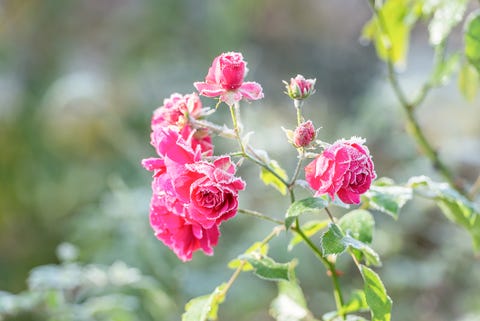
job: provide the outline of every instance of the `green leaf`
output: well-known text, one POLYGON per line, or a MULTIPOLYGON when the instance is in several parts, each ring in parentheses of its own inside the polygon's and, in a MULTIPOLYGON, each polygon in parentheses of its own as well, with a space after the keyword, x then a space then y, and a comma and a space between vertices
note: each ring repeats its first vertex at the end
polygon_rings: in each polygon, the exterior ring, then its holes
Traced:
POLYGON ((372 241, 375 222, 370 212, 361 209, 357 209, 350 212, 344 215, 338 222, 338 224, 343 232, 360 241, 366 243, 371 243, 372 241))
POLYGON ((372 321, 390 321, 391 317, 392 300, 390 298, 387 294, 385 287, 380 278, 374 271, 369 268, 365 266, 361 265, 360 268, 361 272, 364 282, 364 290, 366 298, 366 301, 371 311, 372 321))
POLYGON ((432 77, 431 82, 433 86, 442 86, 447 84, 453 74, 458 70, 460 63, 461 53, 454 53, 449 57, 442 63, 438 65, 432 77))
POLYGON ((356 289, 352 291, 352 294, 348 302, 347 301, 339 311, 332 311, 327 313, 323 315, 322 319, 325 321, 344 321, 348 320, 353 321, 367 321, 362 317, 350 314, 356 312, 365 312, 369 310, 369 307, 366 301, 366 297, 364 291, 356 289), (346 315, 346 319, 342 318, 341 315, 346 315))
MULTIPOLYGON (((321 230, 327 227, 330 221, 331 220, 325 219, 327 220, 313 220, 308 222, 304 224, 301 228, 304 234, 308 237, 310 237, 314 235, 321 230)), ((303 239, 300 235, 296 234, 295 234, 293 238, 291 240, 288 246, 288 249, 290 252, 293 248, 295 246, 303 241, 303 239)))
POLYGON ((302 214, 307 213, 316 213, 327 206, 328 206, 328 201, 322 198, 314 197, 309 197, 311 198, 306 198, 295 202, 291 204, 287 211, 285 220, 285 224, 287 229, 292 225, 296 218, 302 214))
POLYGON ((213 293, 195 298, 189 301, 185 306, 185 311, 182 316, 182 321, 196 321, 217 320, 218 306, 224 301, 225 297, 224 289, 226 285, 225 283, 216 288, 213 293))
MULTIPOLYGON (((287 191, 287 188, 283 182, 268 170, 262 167, 261 170, 260 177, 266 186, 271 185, 279 191, 282 195, 286 195, 287 191)), ((288 180, 288 177, 285 171, 279 165, 275 160, 270 160, 268 164, 271 169, 280 177, 284 180, 288 180)))
POLYGON ((409 41, 411 28, 418 18, 410 5, 409 0, 388 0, 378 11, 378 17, 376 14, 364 27, 362 33, 362 38, 368 40, 374 41, 378 56, 385 61, 390 61, 398 65, 404 65, 406 61, 406 57, 408 50, 409 41))
POLYGON ((275 318, 278 321, 298 321, 302 320, 315 321, 310 311, 308 310, 305 297, 300 286, 294 277, 289 281, 282 280, 278 282, 278 296, 272 301, 269 312, 271 316, 275 318))
POLYGON ((480 210, 476 204, 471 202, 453 189, 446 183, 436 183, 426 176, 412 177, 408 183, 417 193, 424 197, 434 200, 437 205, 442 211, 446 217, 455 223, 465 228, 470 234, 472 238, 475 251, 480 251, 480 210))
POLYGON ((293 270, 296 265, 296 261, 291 261, 287 263, 280 263, 276 262, 272 259, 270 257, 257 255, 259 253, 252 253, 240 256, 240 259, 245 260, 250 263, 253 268, 254 273, 258 276, 263 279, 274 281, 283 280, 289 280, 291 274, 293 270))
POLYGON ((329 230, 323 234, 321 240, 321 244, 322 252, 324 256, 332 254, 341 254, 346 249, 346 245, 345 245, 343 240, 344 236, 342 232, 338 226, 333 223, 329 223, 329 230))
POLYGON ((351 249, 353 253, 357 258, 359 260, 364 259, 367 265, 381 266, 380 256, 370 247, 366 244, 348 235, 342 239, 344 244, 351 249))
POLYGON ((341 316, 339 316, 337 311, 333 311, 323 315, 322 320, 327 321, 369 321, 364 318, 360 316, 356 315, 351 315, 353 314, 348 315, 344 318, 341 316))
POLYGON ((475 10, 477 11, 472 12, 467 19, 464 32, 465 36, 465 54, 470 63, 476 68, 480 74, 480 10, 475 10))
POLYGON ((369 309, 366 299, 365 291, 357 289, 352 291, 352 294, 348 302, 346 302, 342 308, 342 312, 345 314, 348 314, 356 312, 363 312, 369 309))
MULTIPOLYGON (((265 256, 268 254, 268 250, 269 248, 268 244, 264 244, 263 242, 255 242, 251 247, 246 250, 244 254, 247 254, 256 253, 261 256, 265 256)), ((228 263, 228 267, 232 269, 236 269, 241 265, 243 260, 239 258, 237 258, 232 260, 228 263)), ((243 265, 242 271, 248 271, 253 270, 253 268, 251 264, 247 262, 244 266, 243 265)))
MULTIPOLYGON (((367 264, 370 265, 380 266, 381 264, 380 259, 378 254, 366 244, 356 239, 349 235, 345 235, 339 226, 333 223, 330 223, 329 230, 322 235, 321 242, 322 254, 325 256, 332 254, 341 254, 348 248, 353 251, 353 253, 359 261, 363 256, 367 264)), ((355 233, 358 235, 366 239, 371 239, 371 232, 368 231, 368 226, 371 224, 367 218, 364 224, 360 223, 356 227, 353 223, 353 217, 352 219, 352 224, 347 226, 349 229, 353 229, 361 232, 355 233)), ((349 218, 346 222, 351 220, 349 218)), ((356 217, 356 214, 352 215, 356 217)), ((359 214, 363 216, 364 214, 359 214)))
POLYGON ((468 101, 472 102, 475 98, 478 92, 480 85, 480 77, 479 73, 476 68, 469 63, 467 62, 462 65, 458 77, 458 85, 459 89, 462 94, 468 101))
POLYGON ((401 208, 404 206, 406 202, 412 198, 412 189, 407 187, 398 186, 390 185, 373 185, 368 192, 365 193, 364 196, 368 200, 368 204, 369 208, 374 209, 387 214, 391 216, 395 219, 397 219, 401 208))
POLYGON ((428 29, 429 29, 429 40, 432 45, 436 46, 442 43, 448 36, 453 28, 462 20, 466 10, 468 2, 468 0, 441 0, 437 5, 434 10, 433 18, 430 22, 428 29))

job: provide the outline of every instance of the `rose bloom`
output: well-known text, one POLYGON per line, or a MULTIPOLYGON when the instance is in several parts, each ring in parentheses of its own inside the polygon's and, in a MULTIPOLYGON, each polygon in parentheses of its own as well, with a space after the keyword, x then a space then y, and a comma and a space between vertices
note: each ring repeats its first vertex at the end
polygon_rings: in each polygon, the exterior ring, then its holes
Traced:
POLYGON ((315 92, 314 86, 317 79, 305 79, 303 75, 298 75, 294 78, 290 78, 290 83, 284 82, 286 86, 287 95, 293 99, 300 100, 306 98, 315 92))
POLYGON ((193 93, 192 94, 182 95, 174 92, 169 98, 164 99, 163 105, 155 110, 152 119, 151 126, 152 124, 152 129, 158 126, 165 127, 165 126, 174 125, 182 127, 188 122, 187 115, 196 119, 200 117, 202 112, 202 104, 200 99, 197 94, 193 93))
POLYGON ((238 191, 244 188, 245 184, 241 179, 234 176, 236 168, 228 156, 220 157, 212 163, 201 160, 200 148, 194 150, 180 134, 173 128, 168 127, 160 129, 163 138, 158 147, 161 158, 150 158, 142 160, 142 165, 148 170, 154 172, 152 186, 153 192, 150 211, 150 223, 155 232, 156 236, 175 252, 182 261, 190 260, 194 251, 200 249, 209 255, 213 253, 213 248, 217 243, 220 234, 218 228, 221 222, 230 218, 236 214, 238 205, 238 191))
POLYGON ((202 152, 208 156, 213 155, 213 147, 211 138, 207 130, 197 129, 193 129, 188 122, 188 116, 196 119, 202 116, 202 104, 197 94, 192 94, 182 95, 175 93, 168 98, 164 100, 164 104, 155 110, 152 117, 151 126, 152 130, 151 137, 151 145, 156 148, 158 154, 159 152, 158 147, 163 138, 163 132, 160 128, 168 127, 177 128, 182 137, 190 143, 195 150, 200 145, 202 152))
POLYGON ((180 175, 174 182, 175 189, 180 199, 189 203, 188 212, 191 219, 199 223, 205 228, 209 228, 214 225, 218 225, 222 222, 232 217, 237 213, 238 203, 238 191, 243 190, 246 184, 240 179, 234 176, 236 169, 230 158, 225 156, 217 159, 212 163, 202 161, 186 165, 186 171, 180 175))
POLYGON ((367 147, 362 144, 366 141, 360 138, 353 137, 349 140, 339 140, 324 150, 322 154, 305 167, 305 174, 306 180, 313 189, 316 190, 315 196, 317 196, 328 193, 333 200, 336 194, 342 202, 349 204, 360 204, 360 195, 366 192, 370 187, 371 183, 376 177, 372 160, 367 147))
MULTIPOLYGON (((155 233, 155 236, 167 246, 183 261, 191 260, 193 252, 197 250, 201 250, 208 255, 212 255, 214 246, 218 243, 218 239, 220 234, 218 226, 214 225, 206 230, 199 224, 193 221, 189 221, 186 217, 185 213, 186 209, 185 205, 175 197, 171 195, 172 187, 154 194, 153 193, 150 208, 150 224, 155 233)), ((165 180, 164 185, 170 183, 165 180)))
POLYGON ((215 58, 209 70, 204 82, 195 82, 194 85, 201 95, 209 97, 219 97, 221 101, 225 102, 230 106, 239 101, 243 98, 249 100, 257 100, 263 98, 262 86, 255 82, 244 82, 244 78, 247 70, 245 62, 241 53, 233 52, 227 52, 215 58))

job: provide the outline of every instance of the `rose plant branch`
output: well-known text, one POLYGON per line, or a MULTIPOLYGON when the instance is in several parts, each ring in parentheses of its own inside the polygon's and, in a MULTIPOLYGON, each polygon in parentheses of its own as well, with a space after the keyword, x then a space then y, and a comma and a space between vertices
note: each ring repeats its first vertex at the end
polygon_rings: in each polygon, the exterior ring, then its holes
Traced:
POLYGON ((238 213, 240 213, 255 217, 256 217, 263 220, 269 221, 275 223, 279 225, 284 225, 284 222, 271 217, 257 211, 239 208, 238 211, 238 213))
MULTIPOLYGON (((394 44, 392 38, 385 22, 385 19, 382 13, 376 5, 374 0, 367 0, 374 14, 378 19, 379 25, 382 32, 386 37, 389 44, 386 48, 387 52, 387 57, 386 62, 389 82, 406 115, 407 124, 406 125, 407 132, 411 135, 424 155, 429 159, 433 166, 456 191, 468 198, 468 195, 461 185, 457 181, 454 175, 439 157, 438 153, 426 137, 415 116, 414 111, 424 100, 432 87, 430 79, 423 85, 421 90, 417 97, 410 103, 402 89, 396 74, 392 57, 394 44)), ((434 70, 444 61, 445 41, 436 47, 435 61, 436 59, 434 70)))
MULTIPOLYGON (((228 291, 236 280, 242 271, 247 262, 246 260, 241 260, 241 261, 238 267, 234 272, 225 286, 222 290, 222 296, 225 296, 228 291)), ((273 238, 279 235, 279 233, 285 228, 282 226, 278 226, 274 228, 273 228, 271 232, 259 243, 259 247, 261 247, 266 244, 270 242, 273 238)))
POLYGON ((316 232, 309 229, 306 233, 299 222, 299 214, 324 208, 330 219, 332 228, 338 228, 327 206, 337 198, 347 204, 361 204, 360 195, 365 194, 376 177, 372 159, 364 139, 356 137, 338 140, 332 144, 320 144, 315 140, 316 132, 311 120, 304 121, 302 114, 303 100, 314 92, 315 80, 298 75, 286 84, 287 94, 293 99, 297 114, 296 130, 286 130, 288 142, 298 151, 297 163, 291 180, 277 162, 258 152, 241 137, 240 100, 256 100, 263 97, 262 87, 254 82, 245 82, 246 64, 241 53, 229 52, 215 58, 204 81, 193 83, 201 96, 218 97, 219 101, 229 106, 234 130, 208 122, 204 118, 208 115, 196 93, 186 95, 172 94, 154 113, 152 119, 151 143, 159 156, 142 160, 142 166, 153 173, 150 223, 157 237, 183 261, 190 261, 194 252, 200 250, 211 256, 220 236, 220 225, 240 213, 266 220, 278 225, 262 242, 256 243, 239 258, 231 262, 235 270, 228 282, 221 285, 210 295, 194 299, 187 306, 187 311, 183 316, 184 320, 193 321, 215 319, 218 306, 224 299, 225 295, 242 271, 252 270, 261 277, 272 280, 291 280, 295 261, 280 264, 268 257, 266 244, 283 230, 291 228, 297 243, 303 241, 324 265, 333 282, 333 294, 338 315, 345 320, 344 300, 333 258, 329 243, 342 241, 334 239, 343 232, 328 236, 328 231, 322 234, 322 250, 309 238, 316 232), (246 188, 246 182, 236 175, 237 168, 230 157, 240 157, 251 161, 262 168, 261 177, 265 184, 272 184, 284 195, 289 191, 291 204, 284 222, 255 211, 238 208, 238 193, 246 188), (237 141, 240 151, 224 155, 215 155, 211 133, 237 141), (294 188, 302 171, 314 196, 296 202, 294 188), (315 159, 301 170, 308 151, 318 150, 307 154, 315 159), (199 312, 199 318, 191 318, 199 312))
POLYGON ((234 105, 230 105, 229 107, 234 128, 235 135, 241 149, 242 155, 246 155, 245 147, 242 141, 242 139, 240 133, 239 123, 237 119, 238 117, 238 112, 239 106, 238 102, 235 102, 234 105))
MULTIPOLYGON (((330 277, 331 277, 334 289, 334 297, 337 309, 337 311, 341 311, 344 304, 342 291, 340 285, 337 272, 335 266, 335 264, 324 257, 322 252, 305 234, 302 230, 298 222, 298 218, 297 218, 295 227, 292 227, 292 230, 299 234, 304 241, 317 257, 325 266, 329 272, 330 277)), ((344 315, 340 316, 344 319, 344 315)))

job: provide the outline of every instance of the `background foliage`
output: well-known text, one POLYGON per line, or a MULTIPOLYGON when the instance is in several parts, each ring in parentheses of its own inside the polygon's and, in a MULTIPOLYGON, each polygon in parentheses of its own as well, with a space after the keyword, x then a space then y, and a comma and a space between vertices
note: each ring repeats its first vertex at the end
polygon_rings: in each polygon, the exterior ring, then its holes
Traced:
MULTIPOLYGON (((60 320, 73 314, 81 320, 178 320, 186 301, 213 289, 230 275, 224 265, 270 228, 269 224, 242 215, 222 227, 222 237, 214 258, 197 255, 191 263, 181 264, 152 234, 147 220, 150 177, 139 165, 140 159, 153 155, 148 136, 151 112, 172 92, 193 93, 192 80, 201 80, 212 58, 224 51, 241 51, 249 62, 249 78, 263 84, 266 100, 242 106, 246 130, 255 129, 255 145, 265 148, 289 170, 296 156, 286 143, 280 126, 291 123, 294 114, 280 81, 300 73, 317 79, 317 93, 308 100, 304 114, 323 127, 320 134, 325 141, 356 135, 367 137, 379 176, 389 176, 399 183, 422 172, 441 181, 404 132, 403 116, 388 85, 374 48, 361 45, 362 26, 372 17, 367 2, 351 2, 264 0, 203 1, 175 0, 147 1, 120 0, 74 1, 3 0, 0 5, 0 291, 0 312, 27 311, 7 320, 40 320, 50 313, 60 320), (56 255, 56 248, 63 242, 75 244, 79 257, 56 255), (9 293, 23 293, 17 301, 9 293)), ((468 233, 449 223, 431 203, 416 199, 403 208, 396 222, 379 214, 375 218, 378 229, 372 240, 383 260, 382 277, 394 302, 393 320, 479 321, 479 262, 475 258, 468 233)), ((441 156, 463 179, 471 182, 477 177, 480 166, 479 98, 470 93, 470 103, 463 100, 456 86, 470 75, 463 68, 459 78, 430 94, 417 114, 430 140, 436 145, 441 156)), ((273 284, 261 283, 254 276, 242 275, 219 312, 219 320, 270 320, 267 307, 278 292, 273 284)), ((408 71, 400 75, 407 92, 418 90, 431 67, 433 51, 426 22, 420 21, 413 30, 400 28, 400 39, 410 32, 410 47, 397 54, 408 62, 408 71)), ((297 274, 312 311, 319 315, 333 309, 329 280, 317 271, 318 262, 299 244, 297 274)), ((243 166, 239 174, 247 180, 249 192, 240 195, 243 206, 282 216, 287 203, 278 202, 277 193, 262 185, 253 166, 243 166)), ((463 46, 462 23, 455 27, 449 41, 448 54, 453 54, 463 46)), ((292 258, 282 250, 291 240, 282 237, 272 242, 270 251, 282 262, 292 258)), ((353 267, 340 261, 338 266, 345 271, 340 283, 347 288, 359 288, 358 280, 349 280, 353 267)), ((226 109, 213 116, 221 123, 226 109)), ((472 4, 464 10, 479 8, 472 4)))

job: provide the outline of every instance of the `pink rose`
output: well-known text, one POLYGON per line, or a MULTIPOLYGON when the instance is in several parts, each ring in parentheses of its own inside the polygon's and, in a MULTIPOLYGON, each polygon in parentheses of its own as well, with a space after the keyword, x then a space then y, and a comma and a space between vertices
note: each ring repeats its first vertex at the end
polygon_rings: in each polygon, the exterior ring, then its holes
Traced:
POLYGON ((159 126, 162 127, 173 125, 183 128, 188 122, 187 115, 196 119, 200 117, 202 112, 202 104, 198 95, 194 93, 185 95, 181 95, 177 93, 173 93, 169 98, 164 99, 163 105, 155 110, 152 119, 152 129, 159 126))
POLYGON ((198 95, 194 93, 183 96, 175 92, 168 98, 164 100, 164 104, 155 110, 152 117, 151 126, 152 130, 151 137, 151 143, 157 150, 160 155, 158 147, 163 138, 162 128, 169 127, 176 128, 182 137, 195 149, 200 146, 202 152, 209 156, 213 155, 213 147, 211 138, 206 130, 197 130, 192 128, 188 122, 188 116, 196 119, 202 116, 202 104, 198 95))
POLYGON ((194 146, 186 139, 181 134, 177 127, 159 127, 152 135, 152 140, 155 140, 155 145, 158 155, 164 157, 168 157, 179 163, 189 163, 197 161, 201 159, 201 149, 198 147, 194 149, 194 146))
POLYGON ((315 129, 312 122, 308 120, 297 127, 294 132, 293 139, 294 145, 297 147, 305 147, 309 145, 313 140, 315 137, 315 129))
POLYGON ((290 83, 284 82, 286 86, 287 95, 293 99, 300 100, 306 98, 315 92, 314 86, 317 79, 305 79, 302 75, 298 75, 294 78, 290 78, 290 83))
MULTIPOLYGON (((201 153, 207 156, 213 156, 213 146, 211 137, 208 133, 202 130, 198 130, 194 131, 191 127, 185 126, 182 130, 177 127, 172 126, 168 129, 176 131, 185 142, 188 145, 194 150, 200 149, 201 153)), ((163 143, 165 132, 165 127, 159 127, 151 132, 151 144, 156 150, 159 155, 163 155, 165 148, 161 147, 165 145, 164 141, 163 143)))
POLYGON ((236 169, 230 158, 225 156, 217 159, 212 163, 203 161, 185 165, 186 171, 177 176, 174 180, 175 189, 180 199, 189 204, 188 209, 189 218, 199 223, 205 228, 209 228, 214 225, 218 225, 222 222, 232 217, 236 214, 238 206, 238 191, 243 190, 246 184, 240 179, 234 176, 236 169))
POLYGON ((245 62, 241 53, 231 52, 221 54, 221 55, 215 58, 209 70, 204 82, 195 82, 194 85, 201 95, 209 97, 216 97, 220 96, 220 100, 230 105, 234 104, 244 98, 248 100, 257 100, 263 98, 262 86, 255 82, 244 82, 244 78, 247 70, 245 62))
MULTIPOLYGON (((213 247, 217 244, 220 233, 217 225, 213 225, 208 228, 204 228, 198 223, 188 219, 188 203, 184 203, 177 195, 174 186, 174 181, 171 174, 185 169, 185 162, 195 161, 196 157, 194 152, 188 146, 184 145, 182 138, 177 136, 176 140, 180 143, 176 150, 168 149, 164 158, 151 158, 142 160, 142 165, 148 170, 154 172, 152 186, 153 192, 150 205, 150 224, 155 233, 156 237, 172 250, 183 262, 191 259, 194 251, 201 250, 208 255, 213 255, 213 247), (173 156, 171 160, 167 155, 173 156)), ((170 143, 175 140, 175 131, 166 136, 170 143)))
POLYGON ((194 251, 201 249, 207 254, 213 254, 213 248, 218 242, 219 232, 218 228, 221 223, 235 215, 238 207, 238 191, 244 188, 245 184, 241 179, 234 176, 236 168, 228 156, 218 158, 212 163, 201 160, 201 150, 199 146, 194 150, 175 128, 167 127, 158 129, 163 137, 158 146, 160 158, 150 158, 142 160, 142 165, 148 170, 153 172, 152 195, 150 214, 150 222, 158 238, 174 251, 182 261, 190 260, 194 251))
POLYGON ((360 195, 366 192, 370 187, 371 183, 376 177, 372 160, 367 147, 363 145, 364 139, 354 137, 349 140, 339 140, 327 148, 313 161, 305 167, 305 176, 308 183, 316 192, 316 196, 328 193, 332 199, 337 195, 342 202, 349 204, 360 204, 360 195))
POLYGON ((184 213, 185 209, 184 204, 174 197, 170 196, 167 192, 162 194, 154 194, 152 197, 150 212, 150 223, 155 233, 156 237, 172 250, 183 262, 191 260, 193 252, 197 250, 201 250, 208 255, 213 255, 213 247, 217 245, 220 233, 218 228, 215 224, 211 228, 205 229, 200 224, 187 220, 184 213))

